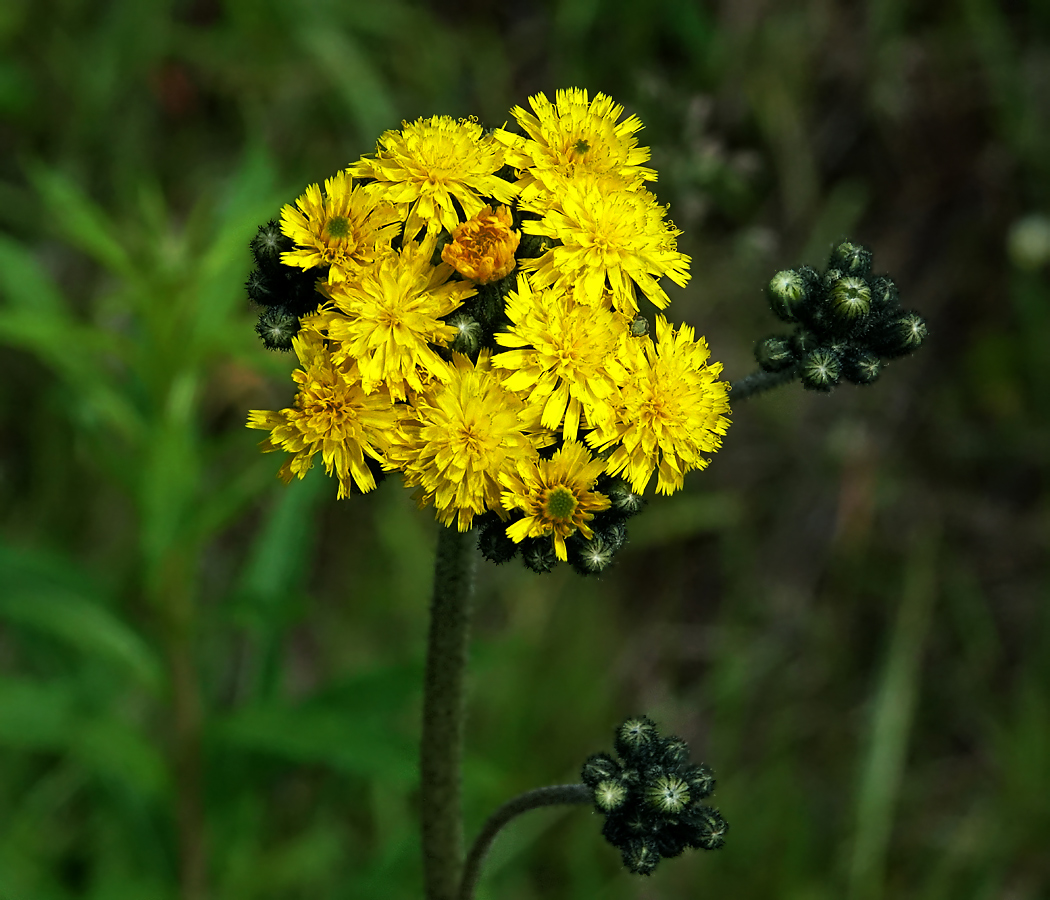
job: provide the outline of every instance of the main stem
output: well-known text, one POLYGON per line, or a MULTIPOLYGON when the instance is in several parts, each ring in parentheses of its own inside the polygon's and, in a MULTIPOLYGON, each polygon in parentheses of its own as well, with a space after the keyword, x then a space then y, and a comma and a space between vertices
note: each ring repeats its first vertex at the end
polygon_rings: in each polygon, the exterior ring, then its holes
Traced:
POLYGON ((464 683, 475 560, 473 532, 461 533, 453 527, 440 529, 437 547, 424 690, 421 754, 421 815, 425 897, 429 900, 455 900, 463 863, 463 832, 461 810, 461 767, 464 720, 464 683))

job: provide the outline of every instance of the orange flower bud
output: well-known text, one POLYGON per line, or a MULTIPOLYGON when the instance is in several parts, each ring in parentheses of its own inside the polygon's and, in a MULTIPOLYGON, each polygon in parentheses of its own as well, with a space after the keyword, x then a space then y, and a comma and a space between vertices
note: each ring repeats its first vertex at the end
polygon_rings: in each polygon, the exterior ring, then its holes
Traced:
POLYGON ((452 233, 452 241, 442 249, 442 260, 452 266, 464 277, 479 284, 485 284, 502 279, 515 269, 516 263, 515 255, 520 239, 520 234, 511 228, 512 220, 509 208, 505 206, 498 206, 495 212, 487 205, 473 217, 455 228, 452 233))

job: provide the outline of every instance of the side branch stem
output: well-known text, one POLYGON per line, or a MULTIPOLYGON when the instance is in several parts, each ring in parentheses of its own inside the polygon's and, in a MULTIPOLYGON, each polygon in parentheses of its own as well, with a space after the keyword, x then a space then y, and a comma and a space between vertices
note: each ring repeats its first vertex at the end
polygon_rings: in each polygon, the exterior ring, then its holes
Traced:
POLYGON ((798 367, 797 363, 785 369, 777 372, 770 372, 759 369, 744 378, 732 383, 730 393, 730 401, 745 399, 791 381, 798 377, 798 367))
POLYGON ((440 528, 437 547, 425 676, 421 749, 421 809, 424 879, 426 900, 455 900, 463 859, 463 843, 461 805, 461 767, 465 708, 464 684, 475 561, 473 532, 462 533, 454 528, 440 528))
POLYGON ((472 900, 483 861, 495 838, 502 828, 517 816, 527 811, 545 806, 568 804, 588 804, 593 802, 593 791, 584 784, 572 784, 543 787, 522 794, 501 806, 488 820, 474 843, 466 862, 458 900, 472 900))

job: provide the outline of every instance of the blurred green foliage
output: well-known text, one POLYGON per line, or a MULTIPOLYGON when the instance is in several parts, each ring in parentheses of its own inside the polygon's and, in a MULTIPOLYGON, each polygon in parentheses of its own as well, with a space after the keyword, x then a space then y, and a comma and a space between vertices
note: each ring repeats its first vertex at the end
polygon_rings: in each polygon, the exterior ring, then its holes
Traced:
POLYGON ((650 503, 618 568, 598 582, 485 567, 479 590, 466 775, 468 832, 513 793, 575 778, 582 758, 609 745, 614 722, 642 709, 689 740, 720 777, 716 799, 732 826, 726 849, 666 863, 644 883, 626 874, 584 809, 533 812, 501 837, 482 885, 483 898, 923 898, 1045 898, 1050 883, 1050 611, 1046 565, 1050 429, 1050 248, 1007 259, 1011 223, 1050 214, 1050 16, 1044 3, 771 0, 461 3, 203 0, 158 3, 7 0, 0 8, 0 621, 0 896, 3 900, 418 897, 415 748, 433 525, 394 484, 340 503, 320 473, 284 489, 243 424, 247 408, 278 408, 290 402, 289 361, 257 346, 243 289, 251 231, 303 188, 369 150, 379 132, 406 117, 450 112, 501 125, 529 93, 572 84, 609 92, 640 116, 695 275, 670 312, 704 331, 731 379, 750 370, 750 345, 772 327, 760 290, 777 267, 822 261, 830 242, 847 234, 867 243, 932 329, 921 356, 894 365, 875 388, 814 397, 792 390, 739 405, 724 449, 680 496, 650 503))

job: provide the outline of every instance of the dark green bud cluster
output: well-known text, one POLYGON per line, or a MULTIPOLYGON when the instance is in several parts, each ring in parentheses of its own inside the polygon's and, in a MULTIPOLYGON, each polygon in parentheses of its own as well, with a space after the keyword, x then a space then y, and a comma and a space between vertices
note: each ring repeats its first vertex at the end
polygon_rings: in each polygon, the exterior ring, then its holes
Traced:
MULTIPOLYGON (((583 575, 599 575, 612 564, 617 553, 627 542, 626 519, 642 510, 645 500, 620 478, 602 475, 595 484, 594 490, 610 497, 610 507, 595 514, 588 524, 594 534, 590 539, 577 532, 566 540, 568 562, 577 573, 583 575)), ((507 523, 492 512, 480 518, 478 548, 486 559, 497 564, 508 562, 520 553, 523 566, 534 572, 545 574, 559 564, 550 536, 528 538, 517 544, 506 535, 507 523)))
POLYGON ((625 866, 635 874, 650 874, 661 858, 677 857, 686 849, 716 849, 722 846, 728 826, 717 810, 699 803, 713 792, 715 785, 713 774, 707 766, 689 764, 687 742, 677 737, 660 738, 654 723, 645 716, 628 718, 617 728, 614 746, 619 759, 607 754, 594 754, 583 764, 581 779, 592 790, 596 810, 606 816, 602 835, 620 851, 625 866))
POLYGON ((903 356, 919 348, 927 335, 926 321, 916 312, 900 308, 897 288, 890 278, 871 274, 872 254, 867 248, 847 240, 833 248, 827 269, 822 275, 807 265, 779 272, 770 280, 767 291, 771 307, 780 320, 797 326, 792 334, 767 337, 756 344, 755 357, 761 369, 769 373, 796 371, 806 389, 828 393, 844 379, 859 386, 873 383, 879 376, 887 360, 903 356))
POLYGON ((321 297, 316 291, 316 284, 319 274, 322 278, 328 270, 324 268, 308 271, 281 263, 281 253, 293 250, 293 242, 281 233, 279 225, 275 220, 261 226, 249 244, 255 264, 246 282, 246 290, 251 301, 265 308, 255 328, 267 350, 289 350, 292 346, 292 339, 299 331, 301 318, 316 309, 321 297))

